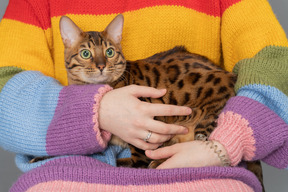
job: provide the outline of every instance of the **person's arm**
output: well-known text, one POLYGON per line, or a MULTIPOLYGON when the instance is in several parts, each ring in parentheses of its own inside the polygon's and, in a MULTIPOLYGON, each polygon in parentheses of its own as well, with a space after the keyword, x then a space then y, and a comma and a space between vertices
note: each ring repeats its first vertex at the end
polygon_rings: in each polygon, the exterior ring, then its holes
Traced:
MULTIPOLYGON (((221 0, 221 35, 224 63, 224 67, 229 70, 233 70, 239 76, 235 88, 237 95, 229 100, 219 117, 217 127, 212 133, 209 140, 213 142, 225 157, 229 159, 232 166, 236 166, 242 160, 250 161, 259 159, 273 166, 284 169, 288 167, 288 86, 288 43, 284 32, 276 18, 269 4, 266 0, 245 0, 239 1, 221 0)), ((153 159, 170 158, 164 163, 158 168, 195 167, 221 165, 220 159, 209 146, 202 142, 194 141, 195 142, 183 143, 153 151, 147 151, 146 154, 153 159), (179 161, 181 159, 186 161, 179 161)))
POLYGON ((224 145, 228 153, 232 166, 236 165, 242 160, 258 160, 260 159, 269 164, 279 168, 288 168, 288 95, 288 46, 287 39, 267 0, 243 0, 226 7, 229 1, 222 0, 223 11, 221 32, 224 60, 224 65, 229 69, 234 67, 233 71, 239 76, 236 85, 237 96, 229 100, 225 108, 218 119, 218 126, 209 139, 218 141, 224 145))
POLYGON ((136 97, 161 97, 166 91, 136 86, 130 86, 110 91, 111 87, 104 85, 63 86, 54 78, 53 49, 53 40, 48 1, 38 1, 10 0, 6 13, 0 25, 0 39, 1 43, 0 50, 0 101, 0 146, 13 152, 39 156, 50 156, 70 154, 87 154, 102 151, 108 143, 111 133, 121 137, 126 141, 143 149, 154 149, 168 139, 171 135, 185 133, 186 128, 179 126, 166 124, 153 120, 154 116, 173 115, 189 115, 192 111, 186 107, 150 104, 142 102, 136 97), (149 130, 155 131, 148 143, 143 140, 146 136, 149 130), (155 112, 156 107, 163 107, 164 110, 155 112), (161 130, 154 130, 161 125, 161 130))
POLYGON ((53 78, 54 74, 54 70, 53 59, 51 55, 52 49, 52 41, 50 21, 48 6, 47 1, 40 1, 33 4, 28 1, 16 0, 10 0, 6 13, 0 25, 0 39, 1 43, 0 50, 0 80, 1 84, 0 103, 0 144, 3 148, 17 153, 43 156, 48 155, 77 154, 83 154, 101 151, 104 149, 110 137, 110 133, 100 130, 97 126, 97 112, 97 105, 103 94, 112 89, 106 85, 93 86, 72 86, 64 87, 58 81, 53 78))

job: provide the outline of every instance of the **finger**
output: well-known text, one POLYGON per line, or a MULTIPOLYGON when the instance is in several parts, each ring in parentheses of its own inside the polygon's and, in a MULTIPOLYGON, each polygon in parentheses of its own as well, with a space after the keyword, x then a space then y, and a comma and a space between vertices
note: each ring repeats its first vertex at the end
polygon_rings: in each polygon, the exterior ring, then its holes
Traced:
POLYGON ((145 150, 154 150, 158 148, 161 144, 156 144, 144 142, 146 141, 139 139, 137 140, 136 140, 132 143, 131 141, 131 144, 140 149, 145 150))
POLYGON ((172 124, 167 124, 163 122, 151 119, 146 125, 143 126, 146 126, 142 128, 145 128, 143 129, 150 128, 148 129, 154 133, 156 133, 162 135, 168 135, 183 134, 187 134, 189 131, 186 127, 178 125, 172 124))
MULTIPOLYGON (((156 133, 155 132, 151 132, 151 136, 148 138, 147 142, 149 143, 162 145, 163 143, 167 141, 173 137, 173 135, 168 135, 170 134, 165 135, 156 133)), ((144 130, 140 132, 138 136, 141 140, 142 137, 144 142, 146 140, 144 139, 148 136, 149 132, 144 130)))
POLYGON ((171 157, 159 165, 156 169, 166 169, 171 168, 169 169, 174 168, 183 168, 186 166, 181 165, 181 162, 180 164, 176 161, 175 163, 175 159, 172 157, 171 157))
POLYGON ((165 147, 154 150, 146 150, 145 152, 146 156, 152 159, 156 159, 154 160, 168 158, 172 156, 176 153, 175 148, 172 146, 167 146, 169 147, 165 147))
POLYGON ((136 97, 145 97, 158 98, 164 96, 166 93, 166 89, 157 89, 152 87, 142 86, 135 85, 131 85, 130 87, 129 85, 129 88, 132 94, 136 97))
POLYGON ((147 113, 148 113, 153 116, 184 116, 189 115, 192 113, 192 109, 188 107, 184 106, 180 106, 165 104, 155 104, 145 103, 145 104, 147 108, 147 113))

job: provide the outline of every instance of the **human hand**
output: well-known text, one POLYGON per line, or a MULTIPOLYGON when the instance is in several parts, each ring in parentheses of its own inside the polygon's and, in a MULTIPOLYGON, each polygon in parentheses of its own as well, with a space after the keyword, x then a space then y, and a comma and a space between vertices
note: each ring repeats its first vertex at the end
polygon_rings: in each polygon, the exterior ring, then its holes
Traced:
POLYGON ((220 156, 224 155, 228 161, 225 148, 219 142, 213 141, 213 143, 210 141, 189 141, 191 142, 178 143, 171 146, 160 148, 153 151, 152 150, 148 150, 145 152, 148 157, 152 159, 164 159, 169 158, 157 167, 157 169, 179 168, 190 167, 195 167, 218 166, 223 166, 223 162, 221 160, 218 155, 214 150, 216 148, 211 148, 212 144, 217 145, 217 151, 221 151, 220 156))
POLYGON ((170 139, 172 135, 188 133, 188 129, 182 126, 164 123, 153 119, 156 116, 176 116, 189 115, 192 111, 190 108, 181 106, 158 104, 153 104, 145 102, 139 100, 138 97, 144 97, 159 98, 166 94, 166 89, 159 90, 149 87, 131 85, 121 88, 115 89, 105 94, 100 102, 99 115, 99 124, 101 129, 106 130, 138 148, 145 150, 158 148, 162 143, 170 139), (144 139, 147 135, 151 130, 152 134, 149 143, 144 141, 144 139))

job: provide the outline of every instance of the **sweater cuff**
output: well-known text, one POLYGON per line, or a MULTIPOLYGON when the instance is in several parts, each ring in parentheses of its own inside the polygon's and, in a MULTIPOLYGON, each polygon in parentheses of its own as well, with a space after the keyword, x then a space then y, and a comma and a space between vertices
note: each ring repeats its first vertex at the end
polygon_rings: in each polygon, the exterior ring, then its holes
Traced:
POLYGON ((57 155, 89 154, 104 150, 110 138, 110 133, 99 129, 98 122, 98 114, 99 102, 104 94, 112 89, 109 85, 80 85, 82 86, 72 85, 63 88, 60 93, 58 102, 54 116, 48 128, 46 143, 46 150, 49 155, 53 156, 57 155))
POLYGON ((112 90, 111 86, 105 85, 106 86, 102 87, 98 90, 98 95, 97 93, 94 97, 93 115, 93 121, 94 125, 93 129, 96 134, 96 138, 102 148, 106 148, 107 144, 111 137, 111 133, 104 130, 100 129, 99 120, 98 122, 99 117, 99 113, 98 113, 100 105, 100 102, 105 93, 112 90))
POLYGON ((229 112, 223 113, 219 116, 218 121, 217 120, 218 125, 214 132, 213 132, 209 138, 209 140, 215 140, 219 142, 224 146, 226 150, 230 160, 231 166, 236 166, 242 159, 248 160, 252 160, 254 156, 255 152, 255 140, 253 137, 253 132, 247 120, 242 118, 241 115, 234 113, 230 111, 229 112))
POLYGON ((263 104, 249 98, 240 96, 237 96, 230 99, 220 115, 218 121, 218 125, 211 135, 209 140, 215 140, 223 144, 226 149, 230 159, 232 166, 236 166, 242 159, 248 161, 266 158, 268 156, 274 151, 283 145, 286 139, 288 127, 286 123, 275 113, 263 104))

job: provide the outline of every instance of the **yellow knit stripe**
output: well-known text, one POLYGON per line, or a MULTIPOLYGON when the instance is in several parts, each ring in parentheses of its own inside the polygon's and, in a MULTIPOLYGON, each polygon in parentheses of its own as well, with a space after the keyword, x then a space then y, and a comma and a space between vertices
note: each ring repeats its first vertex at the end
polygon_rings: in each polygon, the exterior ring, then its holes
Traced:
POLYGON ((0 40, 1 44, 0 49, 0 67, 9 66, 13 66, 21 68, 25 70, 33 70, 40 71, 46 75, 54 77, 54 72, 53 63, 48 44, 52 45, 51 34, 51 29, 47 29, 45 32, 40 28, 13 20, 8 19, 4 19, 1 21, 0 40), (11 47, 8 49, 5 47, 11 47), (46 39, 49 38, 49 40, 46 39))
MULTIPOLYGON (((218 64, 220 61, 220 17, 209 16, 203 13, 198 12, 194 10, 179 6, 157 6, 155 7, 149 7, 134 11, 123 13, 124 17, 124 24, 122 46, 125 57, 128 60, 135 60, 145 58, 159 52, 170 49, 177 45, 185 45, 189 51, 206 56, 218 64)), ((112 15, 102 15, 98 16, 88 15, 68 15, 71 19, 85 31, 102 31, 117 14, 112 15)), ((59 27, 59 23, 60 17, 52 17, 52 23, 54 42, 54 47, 62 47, 54 52, 56 67, 55 65, 57 79, 66 84, 67 82, 64 64, 63 44, 60 36, 59 27)))
POLYGON ((261 50, 265 47, 271 45, 282 46, 286 46, 288 45, 286 36, 284 31, 281 26, 276 20, 277 20, 267 0, 242 0, 241 2, 237 3, 230 7, 224 12, 222 20, 222 39, 224 56, 224 60, 225 68, 231 71, 237 62, 243 59, 252 57, 261 50))

